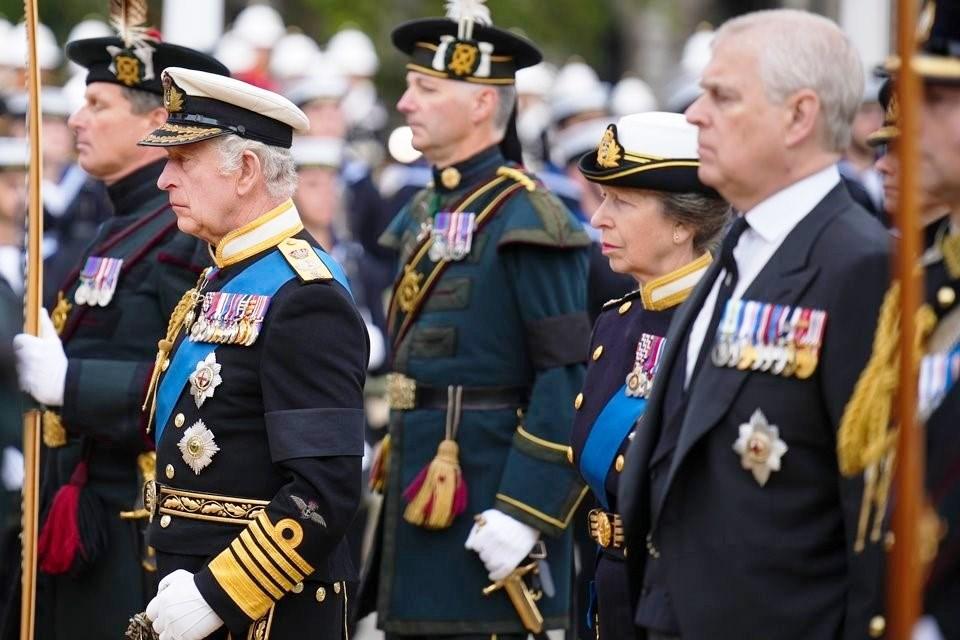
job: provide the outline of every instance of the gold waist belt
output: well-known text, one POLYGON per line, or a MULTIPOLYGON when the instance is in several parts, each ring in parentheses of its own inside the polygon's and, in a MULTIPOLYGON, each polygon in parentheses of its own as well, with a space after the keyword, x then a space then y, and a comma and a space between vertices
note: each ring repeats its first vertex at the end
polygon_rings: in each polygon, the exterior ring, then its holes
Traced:
POLYGON ((153 482, 145 484, 144 499, 145 506, 151 515, 151 520, 155 514, 226 524, 244 524, 254 520, 270 501, 202 493, 177 489, 153 482))
POLYGON ((607 512, 600 509, 593 509, 588 512, 589 531, 590 537, 603 548, 620 549, 624 547, 624 536, 621 515, 607 512))

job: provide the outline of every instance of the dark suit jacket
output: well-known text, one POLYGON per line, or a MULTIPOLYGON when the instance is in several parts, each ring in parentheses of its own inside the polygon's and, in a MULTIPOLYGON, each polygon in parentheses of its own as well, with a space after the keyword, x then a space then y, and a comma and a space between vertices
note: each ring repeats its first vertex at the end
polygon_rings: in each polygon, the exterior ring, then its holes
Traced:
POLYGON ((664 422, 664 400, 675 366, 686 366, 685 337, 719 273, 720 261, 714 264, 672 322, 658 380, 627 458, 621 481, 621 503, 627 535, 632 591, 640 593, 647 557, 646 540, 660 555, 683 640, 710 639, 865 638, 869 621, 882 608, 882 551, 874 544, 859 556, 852 552, 863 482, 843 479, 838 472, 835 436, 845 405, 870 351, 879 307, 888 284, 889 238, 880 224, 854 203, 842 185, 838 185, 794 228, 745 293, 744 299, 827 310, 828 315, 818 368, 809 379, 788 378, 758 371, 718 368, 708 358, 691 383, 687 410, 673 452, 671 462, 652 467, 668 474, 662 498, 650 499, 651 461, 664 422), (759 408, 789 447, 780 468, 761 488, 733 450, 740 426, 759 408))

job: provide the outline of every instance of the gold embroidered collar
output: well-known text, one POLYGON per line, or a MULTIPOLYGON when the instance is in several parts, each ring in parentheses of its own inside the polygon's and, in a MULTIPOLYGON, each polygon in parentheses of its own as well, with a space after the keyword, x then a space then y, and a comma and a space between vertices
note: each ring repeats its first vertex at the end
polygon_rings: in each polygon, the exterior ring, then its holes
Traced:
POLYGON ((228 233, 221 239, 213 253, 213 259, 216 266, 222 268, 238 263, 267 249, 274 247, 284 240, 300 232, 304 228, 298 212, 292 200, 289 199, 282 204, 241 227, 228 233))
POLYGON ((704 274, 712 261, 712 256, 708 250, 702 256, 670 273, 645 283, 640 289, 641 297, 644 309, 658 311, 668 309, 685 301, 704 274))

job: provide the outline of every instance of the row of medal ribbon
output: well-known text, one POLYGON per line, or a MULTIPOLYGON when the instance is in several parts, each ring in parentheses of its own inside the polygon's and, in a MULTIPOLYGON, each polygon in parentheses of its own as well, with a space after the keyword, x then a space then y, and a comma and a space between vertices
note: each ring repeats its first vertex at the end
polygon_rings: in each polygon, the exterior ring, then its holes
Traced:
POLYGON ((438 262, 442 260, 451 261, 460 261, 470 254, 476 223, 476 214, 471 212, 437 212, 430 231, 433 240, 428 255, 431 261, 438 262))
POLYGON ((74 293, 73 297, 76 304, 81 305, 106 307, 111 301, 116 289, 123 263, 123 259, 105 257, 89 256, 79 276, 80 283, 74 293))
POLYGON ((665 338, 647 333, 643 333, 638 343, 635 355, 634 367, 627 375, 625 381, 625 393, 628 397, 639 398, 647 398, 652 388, 653 382, 666 342, 665 338))
POLYGON ((190 339, 195 342, 204 342, 250 346, 256 341, 271 300, 270 296, 253 294, 218 292, 209 292, 204 295, 200 313, 190 327, 190 339))
POLYGON ((943 353, 928 354, 922 359, 920 369, 918 397, 918 412, 922 420, 926 419, 940 404, 948 392, 960 377, 960 343, 948 351, 943 353))
POLYGON ((711 353, 711 360, 715 366, 768 372, 785 377, 809 378, 816 370, 828 314, 822 310, 731 298, 727 303, 717 329, 717 333, 711 353))

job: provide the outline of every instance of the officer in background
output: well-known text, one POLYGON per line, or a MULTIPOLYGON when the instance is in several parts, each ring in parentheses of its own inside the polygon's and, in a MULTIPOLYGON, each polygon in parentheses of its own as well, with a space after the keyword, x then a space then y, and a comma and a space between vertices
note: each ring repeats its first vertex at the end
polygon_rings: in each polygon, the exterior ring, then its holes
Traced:
POLYGON ((136 146, 140 137, 165 121, 159 73, 172 63, 227 75, 227 69, 207 55, 183 47, 125 35, 121 37, 94 38, 68 43, 67 57, 88 69, 85 105, 68 121, 76 136, 78 160, 83 170, 105 183, 114 210, 74 270, 62 284, 50 318, 41 314, 42 336, 17 336, 16 355, 21 388, 47 409, 43 414, 42 520, 38 551, 38 638, 104 638, 121 632, 129 617, 144 606, 155 588, 150 555, 141 538, 144 514, 139 498, 143 480, 153 474, 152 446, 145 437, 141 407, 158 339, 183 291, 191 286, 209 259, 202 244, 178 232, 167 196, 155 184, 163 166, 164 152, 136 146))
POLYGON ((485 597, 482 591, 490 582, 505 579, 535 550, 547 556, 541 570, 544 596, 538 603, 548 629, 569 626, 571 544, 568 526, 585 490, 566 461, 575 393, 581 383, 589 325, 585 312, 588 238, 578 221, 532 177, 518 168, 520 150, 513 119, 515 70, 537 63, 542 55, 529 41, 491 25, 489 11, 478 3, 451 2, 446 17, 415 20, 395 28, 392 42, 408 56, 407 89, 397 106, 413 130, 412 143, 433 166, 434 185, 420 192, 389 226, 381 241, 400 252, 400 265, 388 316, 394 371, 388 383, 391 408, 389 460, 376 462, 372 480, 386 484, 378 606, 379 624, 390 637, 524 638, 527 632, 508 596, 500 590, 485 597), (376 467, 388 469, 386 478, 376 478, 376 467))
POLYGON ((774 9, 733 18, 716 32, 711 60, 702 77, 704 93, 685 113, 699 129, 700 180, 718 190, 739 213, 722 243, 717 260, 673 320, 649 404, 626 457, 620 495, 626 529, 633 594, 637 599, 635 621, 647 638, 857 638, 883 631, 882 543, 855 549, 863 480, 840 478, 836 434, 845 406, 872 347, 872 324, 888 284, 889 239, 881 224, 856 204, 841 183, 836 164, 846 144, 864 81, 859 56, 842 32, 829 19, 799 11, 774 9))
POLYGON ((20 510, 23 473, 22 440, 22 416, 13 353, 13 337, 23 329, 22 272, 23 218, 26 211, 26 174, 29 156, 28 144, 24 138, 1 137, 0 142, 0 620, 4 615, 4 608, 8 606, 19 607, 20 602, 9 594, 19 573, 20 553, 19 535, 21 527, 20 510))
MULTIPOLYGON (((923 82, 920 149, 921 221, 925 223, 946 211, 950 214, 932 227, 931 243, 920 260, 924 268, 925 300, 916 317, 916 326, 925 351, 919 367, 918 418, 925 426, 927 450, 925 487, 929 501, 921 527, 926 543, 931 543, 937 552, 927 568, 923 616, 914 633, 915 640, 937 640, 960 637, 960 523, 960 484, 955 473, 960 463, 960 439, 956 430, 960 419, 960 387, 956 384, 960 363, 960 258, 960 84, 960 2, 928 2, 921 13, 917 32, 920 48, 912 63, 923 82)), ((889 411, 894 399, 876 379, 885 371, 896 372, 897 363, 876 348, 844 417, 859 451, 876 448, 861 435, 875 431, 874 425, 857 416, 876 415, 878 406, 889 411)), ((890 289, 879 317, 877 333, 886 337, 885 342, 902 342, 898 319, 898 285, 890 289)), ((886 138, 895 145, 899 132, 894 118, 872 138, 886 138)), ((896 76, 901 60, 893 57, 886 66, 896 76)), ((889 170, 898 166, 895 157, 882 164, 889 170)), ((891 102, 896 99, 886 90, 891 102)))
POLYGON ((303 112, 281 96, 238 80, 181 68, 168 68, 163 77, 168 120, 140 143, 165 148, 170 156, 157 184, 168 192, 181 229, 210 244, 215 263, 179 301, 161 341, 145 404, 156 430, 158 481, 148 484, 144 498, 151 517, 149 541, 156 550, 161 583, 145 614, 160 636, 182 639, 241 638, 346 637, 346 581, 357 581, 344 535, 359 506, 363 447, 363 389, 369 348, 367 334, 342 269, 306 231, 292 199, 298 180, 290 150, 294 131, 305 132, 309 124, 303 112))

